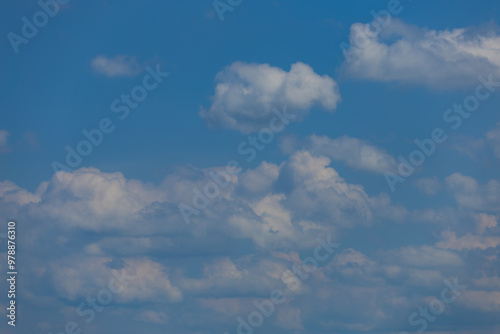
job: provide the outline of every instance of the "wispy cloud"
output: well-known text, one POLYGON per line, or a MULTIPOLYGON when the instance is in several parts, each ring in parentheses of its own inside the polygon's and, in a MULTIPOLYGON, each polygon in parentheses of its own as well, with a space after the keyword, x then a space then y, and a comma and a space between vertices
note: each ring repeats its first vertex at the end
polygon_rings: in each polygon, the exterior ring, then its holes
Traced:
POLYGON ((136 57, 123 55, 118 55, 111 58, 101 55, 92 60, 91 67, 98 73, 104 75, 108 77, 131 77, 139 74, 142 70, 141 66, 137 63, 136 57))
POLYGON ((10 151, 10 149, 8 145, 8 139, 10 135, 9 131, 5 130, 0 130, 0 154, 2 153, 6 153, 10 151))

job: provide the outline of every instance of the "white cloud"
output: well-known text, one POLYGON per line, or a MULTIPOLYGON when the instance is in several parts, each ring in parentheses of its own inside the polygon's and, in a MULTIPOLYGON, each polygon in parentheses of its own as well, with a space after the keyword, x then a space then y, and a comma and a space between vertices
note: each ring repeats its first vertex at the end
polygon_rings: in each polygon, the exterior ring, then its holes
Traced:
POLYGON ((155 202, 165 202, 167 193, 152 185, 145 184, 136 180, 128 180, 120 173, 104 173, 94 168, 81 168, 71 173, 61 171, 51 179, 46 189, 41 195, 40 211, 55 221, 92 231, 102 231, 112 229, 127 229, 133 227, 134 219, 138 218, 137 214, 155 202))
POLYGON ((250 169, 232 179, 197 217, 194 229, 184 223, 177 204, 182 203, 192 204, 195 187, 203 191, 207 183, 214 181, 208 174, 218 168, 180 170, 166 177, 164 182, 158 186, 127 178, 122 173, 105 173, 93 168, 82 168, 70 173, 61 171, 48 182, 43 183, 36 193, 31 193, 8 182, 0 183, 0 198, 7 202, 30 206, 25 211, 34 219, 47 219, 54 228, 75 229, 96 233, 114 233, 113 237, 102 238, 89 243, 82 247, 88 255, 99 256, 110 254, 142 255, 149 252, 162 253, 191 254, 206 246, 215 252, 230 238, 246 239, 259 249, 305 248, 310 246, 319 235, 334 234, 337 227, 351 227, 363 224, 370 224, 380 220, 401 221, 408 214, 404 208, 392 205, 389 196, 382 194, 371 196, 366 193, 362 186, 346 182, 330 164, 330 160, 323 156, 314 156, 306 151, 297 151, 280 165, 264 162, 255 169, 250 169), (222 228, 225 234, 218 236, 217 248, 212 246, 206 233, 218 233, 222 228), (180 237, 174 237, 171 233, 185 233, 180 237))
POLYGON ((15 184, 10 181, 4 181, 0 183, 0 198, 7 202, 15 203, 21 206, 31 203, 36 203, 40 202, 41 198, 40 194, 45 190, 47 183, 42 183, 38 189, 37 193, 32 193, 26 190, 21 188, 15 184))
POLYGON ((450 231, 444 231, 442 234, 444 240, 436 244, 436 246, 442 248, 447 249, 464 250, 479 249, 484 250, 490 248, 496 248, 500 243, 500 237, 491 236, 473 235, 469 233, 462 237, 457 238, 455 233, 450 231))
POLYGON ((282 207, 283 195, 269 195, 255 204, 251 205, 252 209, 256 216, 250 217, 244 215, 238 214, 229 218, 229 222, 240 237, 251 237, 258 246, 262 248, 267 248, 286 245, 291 243, 295 244, 300 240, 297 240, 300 234, 292 222, 291 217, 291 213, 282 207))
MULTIPOLYGON (((57 260, 51 264, 49 274, 56 289, 61 296, 70 300, 77 300, 94 295, 101 289, 108 289, 110 280, 114 277, 112 273, 112 268, 108 265, 112 259, 103 257, 89 257, 83 258, 79 256, 57 260)), ((117 270, 121 277, 129 277, 121 283, 123 290, 114 296, 114 300, 124 303, 143 301, 154 302, 177 302, 182 300, 182 292, 172 284, 166 272, 168 268, 147 258, 124 259, 124 268, 117 270)))
POLYGON ((500 245, 500 237, 493 235, 498 224, 496 216, 481 213, 479 214, 474 214, 473 217, 478 235, 474 235, 470 233, 466 233, 464 236, 457 238, 456 233, 449 230, 441 232, 443 240, 436 244, 437 247, 448 249, 463 250, 468 250, 477 249, 484 250, 490 248, 495 248, 500 245))
POLYGON ((498 55, 500 48, 500 38, 493 29, 483 28, 463 28, 439 31, 420 28, 406 24, 399 20, 394 20, 379 34, 369 38, 365 32, 365 25, 358 23, 351 25, 350 45, 356 45, 355 40, 366 40, 366 45, 358 42, 359 46, 351 57, 351 62, 344 62, 344 69, 348 75, 358 78, 385 82, 394 81, 422 84, 442 88, 470 85, 476 83, 479 75, 486 75, 493 72, 498 73, 500 62, 498 55))
POLYGON ((300 151, 293 154, 283 167, 278 180, 278 187, 282 187, 287 197, 288 207, 305 220, 320 221, 335 225, 353 226, 362 223, 370 222, 374 216, 370 205, 369 197, 365 192, 362 186, 347 183, 336 170, 330 167, 330 160, 323 156, 315 157, 306 151, 300 151))
POLYGON ((264 161, 255 169, 248 170, 241 174, 238 179, 238 190, 243 193, 251 196, 256 195, 264 196, 272 190, 272 186, 274 182, 275 182, 279 175, 279 166, 264 161))
POLYGON ((340 95, 337 83, 327 75, 319 76, 309 65, 299 62, 292 65, 291 70, 287 72, 277 67, 273 67, 268 64, 259 64, 235 62, 217 74, 215 94, 212 98, 212 104, 208 110, 202 108, 200 115, 211 127, 234 129, 244 133, 250 133, 267 126, 273 116, 273 108, 280 109, 285 105, 289 112, 297 116, 292 121, 299 121, 307 114, 314 105, 319 105, 328 110, 334 110, 340 100, 340 95))
POLYGON ((327 156, 334 160, 339 160, 344 162, 349 166, 357 169, 381 174, 395 169, 396 163, 394 158, 384 150, 373 145, 365 141, 347 136, 343 136, 335 139, 331 139, 325 136, 319 136, 313 135, 310 139, 311 145, 310 147, 313 152, 327 156))
POLYGON ((229 297, 239 297, 247 295, 250 293, 260 293, 267 294, 279 285, 282 274, 290 267, 290 260, 285 258, 288 254, 278 253, 272 253, 269 257, 262 258, 250 255, 244 256, 233 261, 227 257, 217 258, 211 260, 203 264, 203 276, 194 278, 183 276, 177 277, 180 286, 185 293, 192 296, 224 298, 229 297))
POLYGON ((496 180, 490 180, 484 185, 480 185, 474 178, 457 173, 454 173, 446 178, 446 183, 448 187, 452 192, 456 201, 463 207, 476 210, 484 210, 498 212, 500 208, 498 204, 500 201, 500 183, 496 180))
POLYGON ((286 196, 285 207, 294 213, 294 217, 306 221, 312 221, 330 226, 353 226, 372 223, 376 218, 385 217, 397 220, 405 215, 405 211, 398 207, 392 206, 389 198, 382 195, 375 197, 370 197, 361 185, 351 184, 345 181, 334 168, 329 167, 331 161, 325 156, 313 156, 309 151, 299 151, 294 153, 282 167, 279 178, 276 182, 277 192, 283 192, 286 196))
MULTIPOLYGON (((93 168, 83 168, 70 173, 62 172, 44 185, 19 211, 21 221, 26 221, 26 250, 36 256, 27 266, 32 274, 27 276, 28 293, 33 300, 55 303, 68 299, 75 305, 105 288, 110 277, 111 268, 123 263, 126 273, 137 276, 122 293, 116 295, 117 306, 109 309, 123 311, 134 305, 130 318, 149 323, 170 325, 181 311, 179 321, 185 322, 202 313, 214 324, 221 326, 253 311, 253 300, 268 297, 273 289, 283 287, 282 274, 306 256, 312 256, 319 236, 323 241, 330 233, 332 242, 338 242, 343 228, 347 229, 367 223, 391 222, 395 216, 404 217, 399 208, 392 205, 389 196, 368 194, 362 186, 348 182, 330 165, 330 159, 303 150, 295 152, 281 163, 266 162, 235 177, 219 196, 200 214, 198 221, 189 226, 169 213, 168 206, 192 199, 194 185, 201 190, 210 178, 206 172, 217 168, 199 170, 194 168, 177 170, 158 186, 126 178, 122 173, 105 173, 93 168), (36 290, 33 281, 49 285, 36 290), (43 266, 44 260, 52 264, 48 269, 43 266), (53 258, 49 254, 62 254, 66 256, 53 258), (151 308, 152 303, 160 308, 151 308), (182 300, 183 304, 173 304, 182 300)), ((345 304, 349 313, 361 307, 362 315, 354 324, 346 320, 349 327, 368 322, 373 327, 379 318, 392 314, 393 298, 397 308, 403 302, 402 291, 395 291, 381 273, 380 257, 349 249, 332 256, 333 261, 313 274, 282 310, 308 309, 310 303, 319 303, 323 312, 341 311, 345 304), (372 309, 385 306, 380 315, 372 315, 372 309), (381 290, 388 300, 378 300, 381 290), (343 305, 339 305, 336 295, 342 300, 343 305), (366 306, 366 294, 371 298, 366 306)), ((403 253, 404 257, 392 256, 397 265, 419 267, 401 270, 403 274, 395 273, 393 281, 406 281, 418 286, 430 286, 439 276, 436 268, 453 266, 458 260, 446 251, 438 252, 434 248, 427 251, 419 249, 413 253, 396 249, 395 254, 403 253)), ((268 325, 292 328, 308 327, 314 319, 310 312, 300 313, 301 320, 285 325, 289 318, 278 314, 268 325)), ((27 202, 12 195, 6 195, 12 206, 27 202)))
POLYGON ((97 72, 106 76, 111 77, 131 77, 136 75, 141 72, 141 66, 137 63, 136 58, 132 56, 120 55, 111 58, 101 55, 93 59, 91 63, 91 67, 97 72))

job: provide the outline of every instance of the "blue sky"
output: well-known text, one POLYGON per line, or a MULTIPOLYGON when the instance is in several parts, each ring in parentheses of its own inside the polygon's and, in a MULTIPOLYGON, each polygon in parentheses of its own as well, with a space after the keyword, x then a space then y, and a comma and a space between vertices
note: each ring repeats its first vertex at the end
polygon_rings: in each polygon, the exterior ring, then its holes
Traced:
MULTIPOLYGON (((220 13, 211 1, 68 1, 60 1, 34 36, 26 38, 25 17, 31 24, 43 7, 37 1, 9 2, 0 15, 3 46, 0 51, 0 212, 3 220, 16 219, 19 225, 20 306, 24 309, 15 329, 1 322, 2 333, 60 333, 68 321, 75 321, 85 333, 130 332, 237 333, 238 317, 246 318, 255 308, 253 302, 266 300, 274 289, 282 289, 287 297, 254 333, 386 333, 415 332, 424 325, 412 325, 407 318, 436 298, 454 277, 468 288, 424 329, 429 333, 492 334, 500 330, 499 216, 500 192, 500 120, 497 110, 500 100, 500 44, 498 3, 493 1, 312 1, 218 1, 231 10, 220 13), (129 272, 136 277, 89 323, 76 312, 78 305, 107 287, 115 269, 129 272), (295 290, 287 289, 281 275, 294 265, 302 264, 328 236, 341 246, 295 290), (74 166, 67 166, 68 147, 82 157, 74 166), (142 92, 148 95, 136 104, 121 99, 142 92), (430 155, 419 149, 414 140, 431 143, 430 155), (234 160, 242 171, 232 174, 225 165, 234 160), (352 46, 349 60, 343 53, 345 45, 352 46), (412 164, 418 154, 425 158, 422 164, 412 164), (91 147, 92 153, 85 156, 77 151, 91 147), (94 133, 93 145, 82 132, 94 133), (210 183, 217 196, 206 196, 210 183), (443 141, 431 140, 436 129, 443 141), (459 114, 454 106, 468 103, 459 114), (14 34, 25 43, 11 42, 14 34), (55 174, 54 165, 67 167, 55 174)), ((6 299, 0 299, 0 314, 5 311, 6 299)), ((0 274, 6 272, 3 259, 0 274)))

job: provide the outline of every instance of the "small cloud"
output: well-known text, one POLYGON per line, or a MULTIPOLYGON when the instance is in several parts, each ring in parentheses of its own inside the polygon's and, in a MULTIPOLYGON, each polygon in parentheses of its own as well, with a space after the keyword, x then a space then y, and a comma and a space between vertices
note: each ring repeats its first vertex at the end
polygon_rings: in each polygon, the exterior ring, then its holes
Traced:
POLYGON ((34 132, 28 131, 27 131, 23 133, 23 142, 33 149, 35 149, 39 148, 39 144, 38 141, 37 136, 34 132))
POLYGON ((216 14, 214 10, 212 9, 208 11, 205 14, 205 18, 208 19, 213 19, 217 16, 214 15, 216 14))
POLYGON ((375 146, 366 141, 348 136, 343 136, 335 139, 331 139, 325 136, 318 136, 314 135, 310 137, 310 148, 316 153, 325 155, 334 160, 339 160, 356 169, 376 173, 393 172, 396 168, 396 162, 394 158, 383 149, 375 146))
POLYGON ((486 133, 486 136, 488 140, 490 145, 492 146, 496 156, 500 159, 500 123, 498 123, 496 128, 486 133))
POLYGON ((142 68, 136 60, 136 57, 123 55, 119 55, 112 58, 109 58, 101 54, 92 60, 91 66, 96 72, 104 75, 108 77, 132 77, 142 72, 142 68))
POLYGON ((444 240, 437 243, 436 246, 444 249, 461 250, 466 250, 479 249, 484 250, 490 248, 497 248, 500 244, 500 237, 496 236, 470 235, 472 234, 468 233, 464 236, 458 238, 454 232, 450 231, 442 231, 442 237, 444 240))
POLYGON ((269 125, 269 121, 274 117, 273 110, 281 109, 284 105, 293 116, 293 122, 299 122, 309 113, 312 107, 319 106, 329 111, 334 111, 341 98, 337 83, 327 75, 319 75, 307 64, 299 62, 293 64, 288 72, 280 68, 264 64, 235 62, 217 74, 216 79, 217 84, 210 108, 201 108, 200 116, 205 120, 208 125, 217 128, 233 129, 245 133, 251 133, 269 125))
POLYGON ((487 210, 496 212, 500 211, 498 204, 500 200, 500 181, 493 179, 484 184, 479 184, 477 180, 469 176, 458 173, 454 173, 446 178, 445 182, 447 186, 452 193, 457 203, 462 207, 477 210, 487 210))
POLYGON ((479 138, 475 138, 470 136, 464 135, 457 135, 455 141, 454 139, 455 144, 453 145, 453 149, 454 149, 461 154, 465 155, 479 162, 479 156, 483 153, 487 143, 485 139, 479 138))
POLYGON ((2 153, 6 153, 10 152, 10 148, 8 145, 8 138, 10 135, 10 133, 6 130, 0 130, 0 154, 2 153))
POLYGON ((423 192, 428 195, 436 195, 439 191, 441 188, 441 184, 437 178, 433 177, 434 178, 423 178, 416 180, 415 185, 423 192))
POLYGON ((135 319, 143 322, 159 324, 163 325, 168 323, 169 319, 169 318, 165 313, 160 311, 160 312, 149 310, 148 311, 144 311, 136 316, 135 319))
POLYGON ((495 228, 498 224, 496 216, 483 213, 476 215, 476 219, 477 231, 479 234, 483 234, 488 230, 495 228))

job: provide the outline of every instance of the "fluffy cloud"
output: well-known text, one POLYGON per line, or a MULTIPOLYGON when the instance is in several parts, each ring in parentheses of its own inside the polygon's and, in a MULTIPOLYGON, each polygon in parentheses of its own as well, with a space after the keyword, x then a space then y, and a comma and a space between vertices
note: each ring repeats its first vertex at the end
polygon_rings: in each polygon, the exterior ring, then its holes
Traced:
MULTIPOLYGON (((247 240, 259 249, 307 248, 319 235, 334 234, 337 227, 352 227, 376 222, 385 219, 401 221, 406 214, 405 209, 391 204, 389 197, 383 194, 372 196, 366 193, 361 185, 347 183, 330 164, 330 160, 323 156, 314 156, 306 151, 296 151, 280 165, 264 162, 254 169, 250 169, 231 179, 227 187, 200 213, 193 229, 185 225, 177 204, 192 202, 196 189, 203 191, 206 184, 213 181, 209 174, 219 168, 181 170, 166 177, 163 183, 157 186, 126 178, 120 173, 104 173, 94 168, 82 168, 70 173, 61 171, 49 181, 42 183, 35 193, 27 191, 8 181, 0 183, 0 199, 17 207, 26 206, 24 212, 30 215, 30 219, 48 221, 52 228, 61 228, 67 231, 74 229, 91 233, 114 233, 109 236, 88 243, 82 248, 87 255, 102 256, 108 254, 134 256, 152 253, 185 255, 195 253, 204 247, 215 253, 230 246, 223 241, 232 238, 247 240), (218 233, 223 228, 224 234, 218 233)), ((31 233, 42 233, 37 226, 31 233)), ((63 245, 69 240, 55 240, 63 245)))
POLYGON ((477 235, 469 233, 461 237, 457 238, 456 233, 449 230, 442 232, 443 241, 438 242, 436 246, 447 249, 464 250, 480 249, 483 250, 490 248, 495 248, 500 245, 500 236, 493 235, 498 233, 498 229, 495 228, 499 225, 495 216, 482 213, 473 216, 475 221, 477 235))
POLYGON ((390 200, 383 195, 370 197, 361 185, 351 184, 345 181, 334 168, 329 167, 331 161, 325 156, 313 156, 309 151, 297 151, 283 166, 277 181, 277 190, 284 193, 286 197, 285 205, 298 217, 305 221, 313 221, 332 226, 354 226, 362 224, 369 224, 382 216, 390 217, 394 220, 400 219, 405 213, 401 208, 391 205, 390 200))
POLYGON ((325 136, 319 136, 313 135, 310 139, 310 147, 313 152, 326 156, 334 160, 339 160, 344 162, 349 166, 357 169, 381 174, 395 169, 396 164, 395 159, 384 150, 373 145, 365 141, 347 136, 343 136, 335 139, 331 139, 325 136))
POLYGON ((137 62, 135 57, 123 55, 119 55, 114 57, 108 57, 101 55, 93 59, 91 63, 91 68, 97 72, 97 73, 102 74, 108 77, 131 77, 136 75, 141 72, 141 66, 137 62))
POLYGON ((452 192, 457 202, 463 207, 476 210, 485 210, 494 212, 498 212, 500 208, 498 204, 500 200, 500 183, 496 180, 490 180, 484 185, 480 185, 474 178, 457 173, 454 173, 446 178, 446 184, 452 192))
POLYGON ((237 190, 245 194, 252 196, 258 195, 263 196, 267 193, 272 190, 272 186, 278 177, 280 168, 277 165, 264 162, 255 169, 244 172, 238 179, 238 186, 237 190))
MULTIPOLYGON (((33 255, 22 264, 28 307, 57 309, 69 320, 75 316, 74 309, 67 306, 68 301, 76 306, 107 286, 113 269, 135 276, 125 290, 116 295, 106 315, 139 321, 142 326, 160 324, 170 329, 174 323, 182 323, 186 331, 201 332, 208 324, 223 331, 237 326, 237 316, 245 317, 256 309, 252 301, 267 298, 273 289, 287 289, 281 278, 283 273, 313 254, 319 239, 332 234, 332 242, 340 242, 342 246, 329 262, 307 277, 298 291, 287 290, 287 302, 276 307, 274 318, 267 322, 268 330, 273 333, 283 329, 318 330, 378 330, 412 313, 411 305, 419 304, 442 284, 442 279, 476 265, 461 255, 465 252, 495 252, 497 248, 489 247, 490 234, 497 229, 497 216, 472 212, 465 217, 473 219, 476 233, 473 247, 457 247, 457 241, 463 242, 462 238, 433 240, 434 246, 422 245, 409 246, 404 236, 393 238, 391 227, 412 231, 414 227, 405 208, 394 205, 386 194, 372 194, 362 186, 348 181, 333 168, 329 157, 302 149, 291 153, 283 162, 264 162, 231 178, 229 183, 191 225, 186 225, 178 213, 177 203, 192 201, 194 187, 201 189, 212 180, 208 173, 219 168, 200 169, 190 168, 176 170, 157 186, 129 178, 120 173, 105 173, 93 168, 82 168, 71 173, 61 172, 32 193, 7 181, 0 183, 0 207, 18 208, 16 215, 24 224, 24 251, 33 255), (367 249, 366 241, 378 233, 388 234, 389 241, 375 251, 367 249), (289 322, 290 315, 300 316, 300 320, 289 322), (374 315, 372 309, 381 310, 374 315)), ((476 283, 495 287, 498 279, 494 270, 497 261, 494 253, 480 263, 488 280, 476 283)), ((5 262, 0 261, 0 270, 5 272, 5 262)), ((355 148, 363 147, 361 141, 355 141, 355 148)), ((443 209, 443 216, 450 217, 449 213, 443 209)))
POLYGON ((475 84, 479 75, 485 75, 489 73, 498 73, 500 62, 498 55, 500 48, 500 38, 493 29, 483 28, 462 28, 439 31, 419 28, 394 19, 380 34, 370 37, 365 34, 365 25, 358 23, 352 25, 350 37, 351 45, 359 45, 351 56, 351 62, 344 63, 344 70, 350 76, 358 78, 385 82, 394 81, 423 84, 434 87, 445 88, 475 84))
POLYGON ((136 301, 161 302, 177 302, 182 300, 182 293, 178 288, 172 285, 166 272, 167 268, 146 258, 128 259, 123 262, 122 268, 116 271, 117 275, 113 275, 112 259, 108 258, 79 257, 60 260, 50 265, 50 272, 47 272, 60 296, 72 301, 83 299, 87 296, 94 295, 98 290, 108 288, 111 280, 116 276, 127 277, 121 282, 114 278, 114 288, 122 290, 115 296, 116 300, 122 303, 128 303, 136 301))
POLYGON ((15 184, 9 181, 0 182, 0 198, 7 202, 15 203, 21 206, 31 203, 36 203, 40 202, 41 198, 41 193, 45 191, 47 184, 45 182, 40 185, 36 193, 32 193, 26 190, 21 188, 15 184))
POLYGON ((212 127, 234 129, 244 133, 250 133, 267 126, 274 114, 272 109, 281 109, 284 105, 289 112, 296 116, 292 121, 299 121, 307 114, 314 105, 319 105, 328 110, 334 110, 340 100, 340 96, 337 83, 326 75, 320 76, 308 65, 300 62, 293 64, 289 72, 266 64, 259 64, 235 62, 217 74, 215 94, 212 98, 212 104, 208 110, 203 108, 199 115, 212 127))
POLYGON ((54 176, 47 186, 45 191, 41 195, 40 212, 54 220, 83 229, 98 231, 113 229, 121 229, 131 226, 134 216, 154 203, 166 201, 166 193, 153 186, 134 180, 128 180, 120 173, 102 173, 94 168, 82 168, 72 173, 62 172, 54 176))

